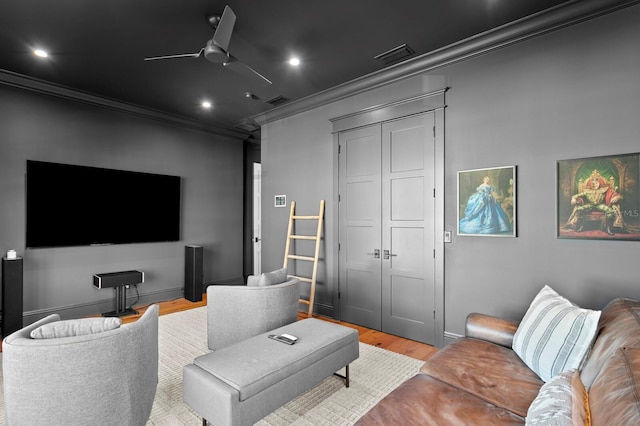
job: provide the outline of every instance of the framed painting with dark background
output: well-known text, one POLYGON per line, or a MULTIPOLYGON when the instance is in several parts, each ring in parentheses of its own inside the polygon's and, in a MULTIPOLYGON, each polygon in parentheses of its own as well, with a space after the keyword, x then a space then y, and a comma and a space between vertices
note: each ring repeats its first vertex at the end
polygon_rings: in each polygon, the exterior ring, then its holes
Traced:
POLYGON ((557 161, 557 234, 559 238, 583 239, 640 240, 640 189, 639 185, 640 153, 626 154, 565 160, 557 161))

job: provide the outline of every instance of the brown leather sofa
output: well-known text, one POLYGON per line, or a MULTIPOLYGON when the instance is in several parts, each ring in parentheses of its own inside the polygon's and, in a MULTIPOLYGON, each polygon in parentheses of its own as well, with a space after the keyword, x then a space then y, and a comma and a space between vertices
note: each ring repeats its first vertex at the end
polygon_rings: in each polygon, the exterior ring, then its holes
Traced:
MULTIPOLYGON (((467 319, 465 335, 444 348, 426 362, 419 373, 394 390, 359 420, 358 425, 520 425, 525 423, 528 409, 543 384, 542 380, 525 365, 511 348, 512 339, 519 323, 481 314, 471 314, 467 319)), ((588 394, 584 402, 588 409, 592 425, 640 425, 640 301, 620 298, 612 301, 604 308, 600 317, 595 344, 579 373, 588 394)))

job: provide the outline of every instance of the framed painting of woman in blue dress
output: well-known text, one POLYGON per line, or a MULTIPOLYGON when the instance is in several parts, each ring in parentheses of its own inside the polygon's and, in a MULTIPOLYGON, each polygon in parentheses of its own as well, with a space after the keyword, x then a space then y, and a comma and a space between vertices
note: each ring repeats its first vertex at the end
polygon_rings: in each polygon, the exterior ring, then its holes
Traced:
POLYGON ((507 166, 459 171, 457 176, 458 200, 458 219, 457 234, 462 236, 516 237, 516 166, 507 166))

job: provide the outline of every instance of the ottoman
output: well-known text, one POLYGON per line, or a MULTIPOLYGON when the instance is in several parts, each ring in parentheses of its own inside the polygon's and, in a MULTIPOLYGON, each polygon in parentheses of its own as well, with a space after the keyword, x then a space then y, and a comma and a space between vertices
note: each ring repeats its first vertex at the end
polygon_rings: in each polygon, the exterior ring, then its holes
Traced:
POLYGON ((250 425, 319 383, 340 369, 346 367, 346 382, 348 387, 348 364, 359 357, 358 335, 357 330, 314 318, 307 318, 198 357, 183 369, 184 386, 183 401, 203 417, 203 425, 207 420, 216 425, 250 425), (296 344, 290 345, 268 338, 272 334, 288 334, 298 337, 296 344))

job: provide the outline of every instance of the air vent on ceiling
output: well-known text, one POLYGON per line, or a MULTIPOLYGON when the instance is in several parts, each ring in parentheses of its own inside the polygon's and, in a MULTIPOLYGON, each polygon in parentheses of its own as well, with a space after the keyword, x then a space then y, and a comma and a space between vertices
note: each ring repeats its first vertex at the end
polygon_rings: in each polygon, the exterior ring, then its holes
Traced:
POLYGON ((266 103, 271 105, 273 106, 277 106, 289 101, 289 99, 281 95, 279 95, 277 96, 272 98, 265 101, 266 103))
POLYGON ((388 66, 399 62, 413 55, 416 52, 406 44, 403 44, 390 50, 380 54, 373 58, 380 61, 384 66, 388 66))

